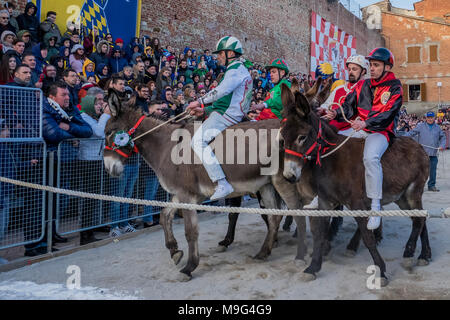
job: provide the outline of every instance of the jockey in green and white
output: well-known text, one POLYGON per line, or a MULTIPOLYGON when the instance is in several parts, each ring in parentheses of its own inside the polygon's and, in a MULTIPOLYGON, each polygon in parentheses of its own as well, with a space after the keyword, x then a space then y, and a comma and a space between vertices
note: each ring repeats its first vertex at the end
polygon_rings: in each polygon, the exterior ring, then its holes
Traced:
POLYGON ((226 70, 222 79, 218 86, 196 101, 191 102, 186 110, 192 115, 199 117, 206 115, 208 118, 194 134, 191 145, 195 153, 201 160, 212 182, 217 184, 215 192, 209 199, 214 200, 226 197, 234 191, 233 187, 228 182, 222 168, 209 145, 214 138, 227 128, 240 122, 249 110, 251 102, 253 85, 250 73, 239 58, 243 53, 241 42, 237 38, 230 36, 226 36, 219 40, 213 53, 218 55, 217 59, 220 64, 225 66, 226 70), (206 104, 213 104, 205 108, 206 104))

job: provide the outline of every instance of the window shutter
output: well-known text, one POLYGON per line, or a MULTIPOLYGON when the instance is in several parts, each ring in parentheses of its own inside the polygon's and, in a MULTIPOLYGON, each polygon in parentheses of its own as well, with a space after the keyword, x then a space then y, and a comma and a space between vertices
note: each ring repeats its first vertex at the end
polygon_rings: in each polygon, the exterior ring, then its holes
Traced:
POLYGON ((409 89, 407 84, 402 84, 403 94, 403 103, 406 102, 408 102, 409 93, 409 89))
POLYGON ((412 47, 408 47, 407 50, 408 57, 407 58, 407 62, 410 63, 420 63, 420 47, 418 46, 414 46, 412 47))
POLYGON ((421 101, 427 101, 426 89, 426 85, 427 84, 424 83, 420 84, 421 97, 421 101))
POLYGON ((436 45, 430 45, 429 48, 429 54, 430 62, 437 62, 438 60, 438 46, 436 45))

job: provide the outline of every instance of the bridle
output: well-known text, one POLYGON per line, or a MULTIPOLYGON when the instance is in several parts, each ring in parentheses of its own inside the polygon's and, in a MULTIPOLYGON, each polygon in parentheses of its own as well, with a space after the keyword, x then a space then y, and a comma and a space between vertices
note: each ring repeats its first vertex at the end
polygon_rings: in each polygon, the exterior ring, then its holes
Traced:
POLYGON ((113 151, 125 158, 129 158, 133 153, 140 153, 132 138, 133 135, 146 117, 144 114, 137 122, 128 132, 122 131, 117 132, 114 136, 113 142, 111 147, 105 145, 105 149, 113 151), (120 150, 122 148, 128 146, 132 148, 131 152, 128 154, 120 150))
MULTIPOLYGON (((301 159, 305 162, 313 159, 312 155, 313 151, 317 148, 316 165, 322 166, 322 164, 320 159, 324 157, 324 155, 330 148, 330 146, 336 146, 336 144, 328 141, 323 137, 322 132, 322 124, 319 119, 319 129, 315 141, 305 153, 301 153, 285 148, 285 153, 297 157, 301 159)), ((287 119, 283 119, 282 122, 283 123, 287 121, 287 119)))

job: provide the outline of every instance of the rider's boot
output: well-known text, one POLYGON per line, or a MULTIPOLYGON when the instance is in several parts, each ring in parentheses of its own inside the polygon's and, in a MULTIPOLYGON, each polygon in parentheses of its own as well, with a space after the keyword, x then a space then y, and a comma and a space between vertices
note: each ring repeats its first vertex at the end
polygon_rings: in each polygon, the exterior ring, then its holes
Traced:
POLYGON ((224 178, 218 181, 218 183, 217 188, 216 186, 215 193, 211 196, 210 200, 217 200, 225 197, 232 193, 234 190, 233 188, 225 178, 224 178))
POLYGON ((318 209, 319 205, 318 204, 318 196, 315 196, 313 200, 309 204, 304 206, 303 209, 318 209))
MULTIPOLYGON (((380 225, 381 221, 381 217, 370 217, 368 221, 367 228, 369 230, 373 230, 377 229, 380 225)), ((380 200, 376 199, 372 199, 372 203, 371 208, 372 211, 381 211, 381 209, 380 200)))

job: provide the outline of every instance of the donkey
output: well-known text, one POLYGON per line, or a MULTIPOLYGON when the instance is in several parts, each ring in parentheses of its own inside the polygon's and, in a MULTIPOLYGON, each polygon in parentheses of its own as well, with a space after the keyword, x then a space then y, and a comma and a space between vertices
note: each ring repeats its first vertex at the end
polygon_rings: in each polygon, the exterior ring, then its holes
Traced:
MULTIPOLYGON (((280 137, 286 150, 283 177, 293 182, 299 181, 304 167, 311 167, 319 198, 319 209, 333 209, 338 204, 342 204, 353 210, 370 210, 370 200, 366 197, 363 158, 364 139, 352 138, 337 151, 325 159, 320 159, 320 148, 326 147, 330 150, 344 141, 345 137, 340 135, 312 111, 310 104, 304 95, 300 93, 293 94, 287 86, 282 86, 282 98, 286 120, 281 126, 280 137), (312 155, 307 157, 304 153, 312 155)), ((396 138, 382 157, 383 177, 383 194, 382 205, 394 202, 402 209, 422 209, 422 197, 424 185, 428 177, 429 167, 428 157, 421 146, 412 139, 404 137, 396 138), (402 162, 408 163, 407 167, 398 166, 402 162)), ((403 255, 405 267, 411 267, 418 238, 420 234, 422 249, 418 261, 418 265, 427 265, 431 259, 431 252, 425 218, 413 216, 412 231, 403 255)), ((330 218, 311 218, 310 220, 314 244, 311 264, 303 272, 303 279, 307 281, 314 280, 321 268, 322 260, 322 252, 325 242, 325 234, 330 218)), ((367 229, 367 218, 355 217, 360 231, 351 241, 356 243, 361 236, 381 274, 381 285, 385 287, 388 283, 385 264, 377 249, 374 234, 367 229)))
MULTIPOLYGON (((135 107, 135 98, 131 98, 128 102, 123 102, 115 91, 110 89, 108 99, 112 115, 105 128, 105 139, 106 147, 104 153, 105 168, 111 176, 118 176, 123 172, 125 160, 134 151, 141 153, 146 162, 155 172, 163 188, 172 195, 171 202, 177 202, 197 204, 201 203, 212 195, 214 191, 214 186, 202 165, 191 157, 191 162, 177 164, 172 161, 174 153, 178 153, 180 144, 184 142, 190 152, 190 142, 183 141, 186 137, 181 135, 172 140, 172 135, 178 128, 186 131, 192 136, 194 132, 194 123, 180 124, 169 123, 148 134, 144 137, 136 140, 135 144, 130 143, 130 136, 134 135, 138 136, 161 124, 162 120, 150 116, 145 118, 135 107), (117 138, 126 139, 125 143, 119 145, 117 138)), ((272 181, 274 176, 268 175, 261 175, 261 169, 269 167, 258 155, 257 164, 226 164, 222 165, 227 178, 235 190, 228 198, 232 198, 246 194, 260 192, 265 206, 269 208, 278 208, 272 181)), ((188 244, 189 252, 187 264, 181 271, 183 280, 190 280, 193 272, 199 264, 198 235, 198 222, 195 210, 182 210, 185 227, 185 233, 188 244)), ((241 129, 245 132, 249 129, 254 129, 259 137, 259 129, 265 129, 268 136, 258 140, 258 147, 268 151, 273 150, 271 159, 279 156, 278 142, 276 146, 272 143, 280 126, 280 120, 268 120, 259 122, 245 122, 232 127, 232 129, 241 129)), ((183 255, 182 251, 178 250, 178 246, 172 230, 172 222, 176 209, 162 209, 160 222, 164 230, 166 245, 175 264, 179 263, 183 255)), ((271 252, 281 217, 277 216, 268 216, 268 232, 262 247, 256 258, 265 259, 271 252)), ((244 145, 233 145, 235 157, 245 146, 245 160, 250 158, 249 139, 245 139, 244 145)), ((286 190, 295 189, 295 185, 290 185, 278 172, 278 184, 283 185, 286 190)), ((224 134, 223 145, 227 145, 228 136, 224 134)))

